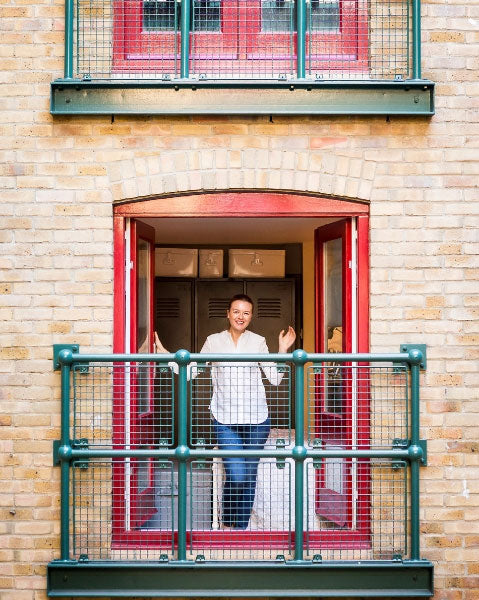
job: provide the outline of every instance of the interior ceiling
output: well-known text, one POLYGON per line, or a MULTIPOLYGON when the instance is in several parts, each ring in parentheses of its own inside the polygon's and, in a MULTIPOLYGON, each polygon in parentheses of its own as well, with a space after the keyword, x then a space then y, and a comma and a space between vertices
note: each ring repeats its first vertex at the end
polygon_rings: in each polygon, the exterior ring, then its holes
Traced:
POLYGON ((298 243, 312 240, 314 231, 319 226, 339 220, 335 218, 142 218, 143 222, 155 228, 155 241, 159 244, 247 244, 251 243, 258 244, 298 243))

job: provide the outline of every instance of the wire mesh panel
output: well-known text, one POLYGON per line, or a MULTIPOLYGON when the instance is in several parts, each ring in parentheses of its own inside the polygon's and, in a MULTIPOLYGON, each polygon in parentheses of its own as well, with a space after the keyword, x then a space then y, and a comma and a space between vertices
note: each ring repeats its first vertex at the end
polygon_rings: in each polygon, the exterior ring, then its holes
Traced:
POLYGON ((156 365, 152 363, 130 363, 124 364, 92 363, 87 366, 75 365, 73 369, 73 407, 72 439, 85 441, 89 447, 148 447, 153 445, 170 446, 174 443, 174 379, 172 370, 168 367, 156 365))
MULTIPOLYGON (((187 1, 190 15, 188 68, 190 79, 242 80, 247 79, 272 80, 295 79, 297 72, 297 4, 294 0, 75 0, 74 31, 76 76, 97 79, 174 79, 180 77, 181 51, 181 16, 187 1)), ((410 77, 411 0, 306 0, 306 75, 312 79, 339 80, 371 79, 376 80, 391 80, 410 77)))
MULTIPOLYGON (((71 404, 72 449, 82 449, 82 457, 100 450, 112 457, 75 459, 72 464, 71 492, 72 534, 71 549, 73 557, 82 560, 174 560, 179 553, 180 523, 186 524, 186 546, 189 560, 270 560, 294 558, 295 522, 295 468, 296 442, 303 434, 292 428, 291 367, 270 362, 235 362, 227 354, 224 361, 211 364, 194 363, 188 370, 189 382, 181 406, 188 409, 175 419, 175 379, 172 368, 151 362, 94 363, 73 366, 71 404), (186 463, 186 471, 173 453, 178 439, 174 429, 179 426, 190 450, 179 455, 186 463)), ((307 449, 318 451, 306 458, 303 497, 304 541, 309 558, 321 553, 323 560, 390 560, 408 555, 407 538, 409 501, 408 464, 398 459, 363 457, 370 450, 403 449, 409 445, 409 369, 405 364, 335 362, 313 364, 306 367, 307 449)), ((300 389, 295 402, 303 403, 300 389)))
MULTIPOLYGON (((190 393, 191 410, 190 415, 190 427, 191 445, 196 446, 214 446, 218 444, 218 423, 241 427, 265 423, 264 427, 267 438, 270 428, 282 429, 283 446, 291 441, 291 370, 289 365, 277 365, 265 362, 260 365, 256 363, 220 363, 213 365, 191 366, 190 393)), ((244 448, 257 444, 254 438, 244 439, 242 443, 244 448)))
MULTIPOLYGON (((156 560, 165 553, 171 557, 174 544, 173 529, 176 517, 173 470, 173 464, 167 461, 155 462, 154 468, 157 484, 153 491, 139 486, 134 495, 131 488, 125 487, 126 475, 131 467, 130 459, 91 459, 87 461, 74 461, 72 471, 72 556, 77 559, 102 560, 156 560), (154 508, 148 520, 140 525, 134 526, 131 518, 137 504, 145 501, 141 494, 151 495, 151 504, 154 508)), ((149 461, 137 459, 142 463, 140 470, 149 468, 149 461)))
POLYGON ((333 458, 315 462, 307 461, 306 526, 305 534, 307 553, 311 556, 320 553, 324 560, 391 560, 395 558, 406 558, 408 552, 407 543, 407 466, 405 462, 380 459, 333 458))
POLYGON ((388 448, 399 445, 406 445, 408 437, 408 383, 407 370, 404 365, 386 366, 364 365, 354 364, 348 365, 331 362, 311 366, 307 368, 308 402, 308 436, 310 446, 323 447, 333 446, 345 449, 388 448))
POLYGON ((254 460, 249 461, 244 472, 232 469, 225 459, 214 459, 210 461, 192 461, 189 480, 199 482, 190 498, 191 524, 189 550, 192 559, 202 556, 208 560, 275 560, 279 554, 291 558, 292 546, 292 471, 290 461, 283 462, 268 458, 257 461, 257 467, 249 468, 254 460), (233 514, 241 516, 243 512, 243 525, 230 521, 233 514), (209 482, 205 473, 209 473, 209 482))
POLYGON ((410 17, 408 0, 309 0, 307 4, 307 71, 317 79, 384 79, 407 78, 410 72, 409 55, 409 45, 410 17))

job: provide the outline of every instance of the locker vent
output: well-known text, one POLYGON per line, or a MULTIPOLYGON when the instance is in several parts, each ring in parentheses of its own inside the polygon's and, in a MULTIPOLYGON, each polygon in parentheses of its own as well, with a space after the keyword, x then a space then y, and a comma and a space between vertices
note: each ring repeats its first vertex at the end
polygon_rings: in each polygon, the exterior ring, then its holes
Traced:
POLYGON ((156 306, 156 319, 167 318, 180 318, 180 299, 174 297, 172 298, 158 298, 156 306))
POLYGON ((257 316, 264 318, 281 318, 281 298, 259 298, 257 304, 257 316))
POLYGON ((208 318, 226 318, 226 312, 228 308, 229 302, 229 298, 225 299, 226 298, 210 298, 208 304, 208 318))

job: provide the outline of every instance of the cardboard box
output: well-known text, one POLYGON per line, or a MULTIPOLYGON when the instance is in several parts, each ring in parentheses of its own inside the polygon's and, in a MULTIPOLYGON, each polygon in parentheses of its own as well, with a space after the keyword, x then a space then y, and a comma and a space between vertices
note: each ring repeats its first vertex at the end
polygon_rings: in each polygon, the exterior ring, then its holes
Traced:
POLYGON ((199 278, 219 278, 223 277, 223 250, 219 249, 200 249, 199 254, 199 278))
POLYGON ((198 250, 187 248, 155 248, 155 275, 165 277, 197 277, 198 271, 198 250))
POLYGON ((228 272, 230 277, 285 277, 285 250, 241 249, 231 249, 229 252, 229 267, 228 272))

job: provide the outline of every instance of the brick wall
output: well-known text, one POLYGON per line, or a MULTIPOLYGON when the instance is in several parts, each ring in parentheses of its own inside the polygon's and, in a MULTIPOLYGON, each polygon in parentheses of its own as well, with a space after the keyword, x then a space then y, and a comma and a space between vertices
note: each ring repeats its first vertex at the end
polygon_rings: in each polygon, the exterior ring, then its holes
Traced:
POLYGON ((396 351, 402 341, 416 341, 428 344, 428 369, 422 380, 422 436, 429 440, 429 466, 422 470, 422 554, 436 563, 436 599, 469 600, 479 599, 479 437, 477 232, 479 156, 479 0, 423 0, 423 75, 437 82, 437 115, 430 119, 369 117, 267 118, 123 118, 91 117, 53 118, 49 113, 49 82, 63 73, 63 0, 4 0, 0 5, 0 124, 0 357, 0 480, 0 589, 5 600, 45 599, 45 563, 59 555, 59 470, 52 467, 52 440, 59 437, 59 377, 51 368, 52 343, 77 341, 84 350, 110 351, 112 342, 112 201, 152 194, 201 189, 255 188, 304 190, 371 200, 371 350, 396 351))

